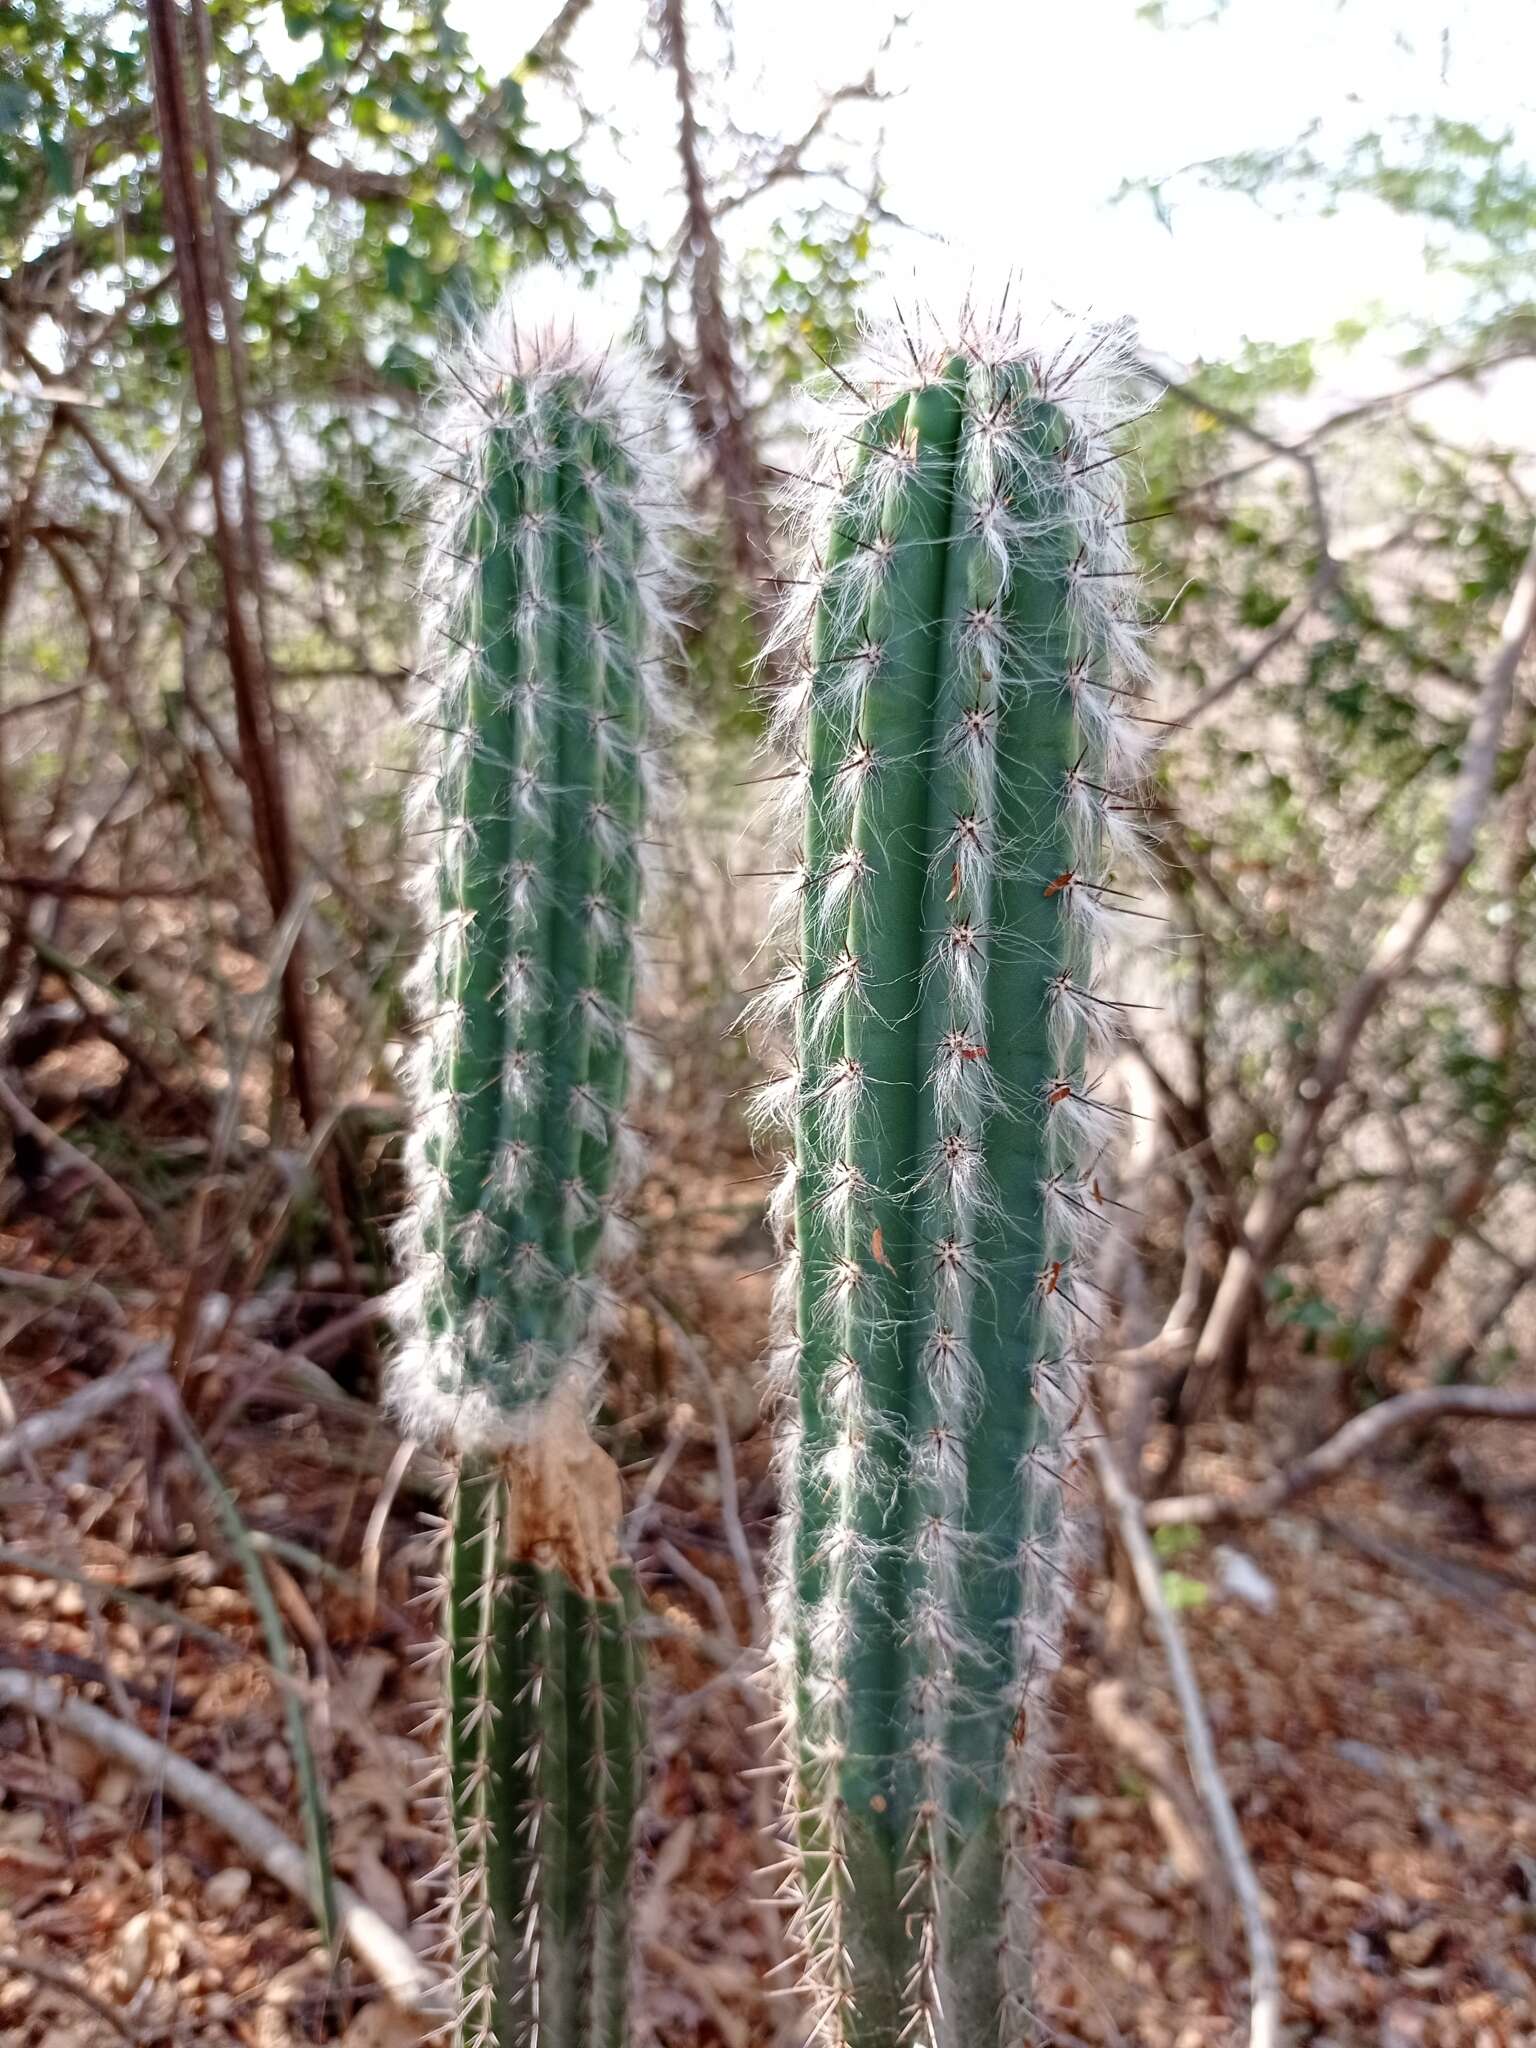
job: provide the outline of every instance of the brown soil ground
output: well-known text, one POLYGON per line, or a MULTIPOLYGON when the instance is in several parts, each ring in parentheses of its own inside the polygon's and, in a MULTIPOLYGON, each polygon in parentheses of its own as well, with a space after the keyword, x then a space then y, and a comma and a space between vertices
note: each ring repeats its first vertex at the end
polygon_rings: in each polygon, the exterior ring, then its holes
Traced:
MULTIPOLYGON (((1347 2048, 1507 2048, 1536 2042, 1536 1569, 1530 1433, 1506 1432, 1490 1473, 1488 1431, 1464 1424, 1254 1531, 1172 1544, 1168 1560, 1235 1807, 1269 1901, 1285 1977, 1287 2041, 1347 2048)), ((717 1450, 730 1441, 743 1529, 757 1560, 766 1552, 773 1507, 768 1445, 752 1386, 770 1280, 749 1163, 724 1171, 692 1161, 651 1184, 641 1273, 614 1358, 615 1411, 633 1419, 613 1442, 633 1497, 672 1434, 683 1440, 637 1546, 658 1642, 639 1922, 644 1971, 642 2037, 677 2048, 795 2041, 794 2007, 764 1990, 784 1937, 765 1864, 775 1797, 766 1779, 743 1776, 764 1753, 750 1647, 751 1594, 732 1555, 717 1450), (694 1333, 692 1357, 655 1303, 694 1333)), ((404 2048, 420 2031, 389 2013, 354 1964, 329 1965, 305 1913, 223 1835, 81 1741, 14 1711, 0 1716, 0 2037, 17 2048, 105 2048, 122 2040, 263 2048, 343 2040, 352 2048, 404 2048)), ((438 1845, 411 1793, 430 1760, 417 1734, 433 1681, 413 1663, 431 1546, 410 1484, 394 1503, 370 1600, 363 1538, 394 1440, 364 1402, 293 1384, 285 1364, 340 1306, 312 1283, 268 1293, 186 1395, 260 1553, 304 1667, 338 1870, 403 1933, 428 1909, 438 1845)), ((294 1766, 257 1616, 208 1500, 149 1403, 130 1400, 72 1441, 0 1475, 0 1663, 54 1676, 204 1767, 296 1834, 294 1766), (94 1595, 28 1558, 161 1603, 161 1611, 94 1595)), ((1052 1770, 1041 1797, 1041 2036, 1061 2041, 1195 2048, 1245 2037, 1242 1942, 1201 1834, 1181 1833, 1162 1789, 1104 1731, 1107 1698, 1130 1714, 1132 1748, 1160 1732, 1177 1758, 1179 1727, 1155 1649, 1112 1591, 1088 1504, 1083 1587, 1055 1700, 1052 1770)), ((3 1378, 20 1416, 55 1405, 167 1327, 170 1285, 148 1285, 120 1323, 90 1296, 24 1300, 3 1378)), ((1235 1484, 1256 1469, 1257 1431, 1223 1423, 1198 1437, 1185 1475, 1190 1484, 1235 1484)), ((0 1240, 0 1268, 60 1274, 59 1244, 24 1234, 0 1240)), ((351 1350, 326 1355, 331 1373, 367 1372, 351 1350)))

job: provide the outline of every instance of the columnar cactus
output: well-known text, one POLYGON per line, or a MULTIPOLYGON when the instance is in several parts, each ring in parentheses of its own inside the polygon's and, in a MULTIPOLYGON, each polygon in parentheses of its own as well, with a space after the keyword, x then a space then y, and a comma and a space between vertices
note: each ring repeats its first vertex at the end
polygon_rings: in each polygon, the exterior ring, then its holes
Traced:
POLYGON ((430 934, 418 984, 422 1023, 394 1402, 408 1429, 449 1442, 460 1458, 446 1588, 448 1814, 454 1851, 447 1902, 459 1985, 457 2042, 591 2047, 623 2041, 629 1848, 639 1779, 638 1681, 617 1552, 618 1478, 585 1426, 605 1297, 601 1278, 636 1149, 625 1119, 652 738, 658 723, 657 633, 664 623, 667 568, 654 508, 668 503, 662 399, 625 351, 586 345, 570 312, 539 317, 516 291, 452 369, 456 398, 437 432, 446 449, 431 581, 438 649, 423 719, 432 755, 417 827, 430 851, 424 907, 430 934))
POLYGON ((900 326, 838 382, 816 495, 805 599, 782 634, 792 667, 778 711, 796 808, 792 965, 766 1002, 793 1015, 794 1069, 769 1094, 793 1113, 794 1154, 779 1211, 790 1254, 782 1299, 788 1374, 777 1644, 788 1712, 798 1910, 822 2039, 851 2048, 978 2048, 1028 2039, 1031 1894, 1023 1853, 1043 1686, 1052 1670, 1065 1585, 1063 1487, 1084 1351, 1096 1323, 1089 1252, 1111 1209, 1097 1157, 1116 1113, 1096 1089, 1095 1061, 1113 1037, 1117 1009, 1092 984, 1093 941, 1117 895, 1108 861, 1130 833, 1127 798, 1142 729, 1128 709, 1140 678, 1112 430, 1126 405, 1126 336, 1109 328, 1038 346, 1016 321, 964 313, 950 333, 900 326))

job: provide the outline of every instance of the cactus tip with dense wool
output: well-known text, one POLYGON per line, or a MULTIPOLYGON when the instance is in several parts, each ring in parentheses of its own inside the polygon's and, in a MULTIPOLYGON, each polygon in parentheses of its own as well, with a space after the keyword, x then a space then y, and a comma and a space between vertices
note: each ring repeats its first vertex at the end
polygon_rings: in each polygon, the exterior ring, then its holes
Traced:
POLYGON ((590 335, 585 302, 521 282, 455 355, 436 423, 427 687, 420 719, 428 762, 411 828, 424 852, 418 1049, 392 1403, 405 1428, 458 1452, 444 1591, 448 1937, 458 1984, 455 2041, 463 2048, 621 2048, 627 2008, 627 1877, 640 1774, 638 1665, 629 1614, 635 1591, 618 1558, 619 1478, 587 1430, 610 1258, 638 1153, 626 1116, 655 740, 666 720, 660 669, 671 572, 658 512, 677 503, 667 452, 667 402, 636 352, 590 335))
POLYGON ((1025 1858, 1032 1762, 1065 1591, 1063 1483, 1084 1355, 1095 1327, 1091 1249, 1111 1219, 1107 1170, 1096 1165, 1117 1115, 1094 1082, 1120 1010, 1094 984, 1095 942, 1117 904, 1112 862, 1135 836, 1131 795, 1147 734, 1134 701, 1145 682, 1114 434, 1138 402, 1125 327, 1038 325, 965 307, 956 318, 900 317, 837 375, 810 495, 804 596, 779 631, 778 741, 788 758, 797 859, 786 900, 787 970, 762 1007, 785 1016, 793 1043, 789 1069, 766 1098, 792 1116, 796 1145, 776 1207, 788 1250, 781 1300, 786 1384, 777 1645, 787 1712, 797 1909, 821 2038, 862 2048, 1014 2048, 1029 2037, 1031 1888, 1025 1858))

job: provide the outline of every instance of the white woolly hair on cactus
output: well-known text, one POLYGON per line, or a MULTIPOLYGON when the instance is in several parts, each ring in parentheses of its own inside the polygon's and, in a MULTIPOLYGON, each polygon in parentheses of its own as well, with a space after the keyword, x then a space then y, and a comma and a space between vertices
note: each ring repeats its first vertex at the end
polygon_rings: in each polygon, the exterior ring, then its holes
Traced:
POLYGON ((785 1708, 796 1908, 821 2038, 853 2048, 1022 2041, 1029 2007, 1027 1823, 1070 1568, 1065 1484, 1085 1359, 1105 1318, 1090 1263, 1117 1213, 1108 1158, 1119 1113, 1097 1081, 1122 1013, 1094 977, 1121 902, 1110 876, 1138 847, 1136 787, 1154 732, 1137 705, 1148 686, 1115 433, 1143 408, 1130 326, 1024 312, 1013 288, 937 311, 920 296, 868 329, 821 395, 804 489, 790 511, 802 563, 768 653, 778 797, 794 884, 782 894, 784 966, 754 1020, 788 1017, 787 1070, 765 1090, 764 1115, 788 1113, 796 1146, 772 1209, 785 1251, 774 1356, 784 1391, 774 1640, 785 1708))
POLYGON ((671 395, 602 300, 548 269, 518 274, 489 313, 467 324, 445 355, 423 486, 429 526, 418 723, 424 759, 407 820, 425 945, 410 986, 420 1034, 406 1073, 414 1120, 406 1155, 411 1204, 396 1241, 404 1279, 393 1301, 399 1344, 387 1385, 391 1407, 410 1433, 476 1451, 525 1440, 557 1393, 564 1409, 589 1403, 608 1298, 600 1276, 623 1242, 622 1202, 637 1178, 640 1147, 624 1108, 641 1047, 632 1022, 635 987, 646 972, 639 917, 664 787, 657 748, 676 722, 665 677, 680 579, 671 546, 682 504, 671 395))

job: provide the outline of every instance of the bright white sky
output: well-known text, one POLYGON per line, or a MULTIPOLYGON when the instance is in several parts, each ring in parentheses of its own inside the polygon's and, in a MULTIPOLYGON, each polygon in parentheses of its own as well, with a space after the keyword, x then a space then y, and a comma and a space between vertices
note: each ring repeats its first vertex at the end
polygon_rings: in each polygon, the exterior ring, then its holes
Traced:
MULTIPOLYGON (((1371 202, 1348 203, 1336 219, 1271 221, 1248 201, 1183 186, 1171 235, 1141 198, 1109 204, 1122 179, 1169 171, 1219 153, 1285 144, 1321 119, 1323 148, 1402 114, 1437 114, 1521 130, 1536 151, 1536 7, 1528 0, 1233 0, 1207 25, 1160 31, 1136 19, 1135 0, 902 0, 911 22, 878 69, 901 97, 842 124, 865 144, 882 128, 888 203, 916 227, 945 234, 965 261, 979 256, 984 274, 1019 269, 1043 294, 1079 308, 1135 314, 1147 345, 1177 358, 1228 353, 1244 336, 1279 341, 1316 334, 1378 302, 1439 308, 1454 302, 1454 282, 1425 276, 1417 232, 1371 202)), ((819 89, 862 75, 887 29, 893 0, 736 0, 736 69, 727 89, 734 112, 752 126, 790 134, 809 117, 819 89)), ((623 151, 587 147, 583 161, 619 192, 626 217, 668 226, 676 217, 675 112, 668 84, 638 55, 642 0, 596 0, 571 46, 589 104, 612 117, 623 151)), ((555 12, 555 0, 452 0, 449 11, 493 70, 513 65, 555 12)), ((707 0, 693 0, 700 61, 712 59, 707 0)), ((1175 19, 1212 13, 1221 0, 1170 0, 1175 19)))

